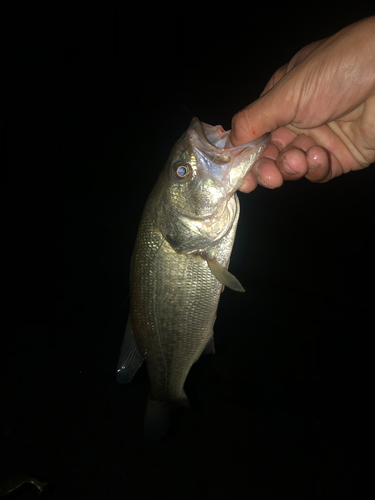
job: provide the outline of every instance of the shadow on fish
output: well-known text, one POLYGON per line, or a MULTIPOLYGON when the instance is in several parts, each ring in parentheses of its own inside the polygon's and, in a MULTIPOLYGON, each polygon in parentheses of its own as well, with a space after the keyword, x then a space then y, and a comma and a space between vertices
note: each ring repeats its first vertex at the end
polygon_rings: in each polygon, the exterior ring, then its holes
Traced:
POLYGON ((145 205, 139 227, 132 258, 130 312, 121 349, 116 378, 121 383, 129 383, 145 359, 150 385, 143 431, 145 440, 155 440, 164 436, 168 430, 172 413, 180 408, 190 408, 184 389, 185 381, 191 367, 204 351, 214 353, 213 329, 220 295, 225 286, 239 292, 245 291, 238 280, 228 270, 240 209, 236 193, 246 174, 261 155, 270 140, 268 135, 238 147, 226 147, 229 133, 220 126, 210 126, 193 117, 188 129, 176 143, 145 205))

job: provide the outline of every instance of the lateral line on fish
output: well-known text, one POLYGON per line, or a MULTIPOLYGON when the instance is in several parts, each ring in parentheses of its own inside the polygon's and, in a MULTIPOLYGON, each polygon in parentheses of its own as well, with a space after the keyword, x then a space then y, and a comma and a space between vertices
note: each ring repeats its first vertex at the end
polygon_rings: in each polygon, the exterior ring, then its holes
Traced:
MULTIPOLYGON (((154 318, 156 329, 155 327, 158 342, 165 368, 165 384, 164 388, 165 390, 165 394, 167 393, 168 381, 168 368, 167 363, 165 358, 159 333, 159 327, 157 321, 157 316, 155 313, 155 303, 153 303, 153 308, 154 318)), ((142 278, 145 273, 149 268, 159 252, 164 244, 166 240, 162 239, 160 245, 154 253, 150 258, 141 275, 135 283, 131 283, 129 295, 128 295, 127 299, 130 297, 132 289, 140 282, 142 278)))

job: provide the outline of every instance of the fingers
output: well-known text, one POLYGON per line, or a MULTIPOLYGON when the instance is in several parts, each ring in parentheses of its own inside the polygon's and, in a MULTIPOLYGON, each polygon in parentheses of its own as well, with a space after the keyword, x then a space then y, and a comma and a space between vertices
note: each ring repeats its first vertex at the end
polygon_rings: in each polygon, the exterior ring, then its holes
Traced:
POLYGON ((252 191, 258 186, 258 182, 252 172, 249 172, 244 179, 239 189, 241 192, 248 193, 252 191))
MULTIPOLYGON (((309 172, 309 164, 307 152, 312 148, 316 148, 316 143, 312 138, 305 135, 295 135, 294 133, 286 129, 280 130, 273 140, 278 146, 280 151, 276 161, 276 163, 282 174, 285 179, 290 180, 300 179, 309 172)), ((316 152, 310 159, 310 163, 314 169, 315 173, 319 168, 319 162, 322 158, 316 152)))
POLYGON ((282 185, 284 179, 279 169, 276 165, 276 160, 279 154, 279 149, 277 145, 272 142, 270 142, 263 154, 263 155, 254 165, 250 173, 248 173, 239 189, 247 194, 254 189, 259 184, 265 187, 272 189, 279 187, 282 185))
POLYGON ((284 180, 296 180, 305 177, 313 182, 325 182, 332 178, 332 160, 337 162, 336 158, 330 156, 326 150, 316 145, 314 139, 305 135, 297 135, 287 129, 280 128, 272 134, 271 141, 263 154, 262 158, 258 160, 251 171, 246 177, 239 190, 247 193, 253 190, 259 184, 268 188, 273 189, 281 186, 284 180))
MULTIPOLYGON (((277 86, 271 88, 268 92, 264 93, 255 101, 234 115, 229 139, 234 146, 237 146, 254 140, 269 132, 274 131, 292 122, 295 114, 298 98, 294 92, 290 92, 283 78, 280 80, 277 86), (272 113, 268 112, 272 109, 272 113)), ((272 78, 268 85, 273 85, 272 78)))
MULTIPOLYGON (((331 161, 332 157, 324 148, 317 146, 313 146, 307 150, 306 153, 308 168, 307 174, 305 176, 307 179, 313 182, 326 182, 332 178, 332 163, 331 161)), ((335 162, 337 160, 334 158, 335 162)))

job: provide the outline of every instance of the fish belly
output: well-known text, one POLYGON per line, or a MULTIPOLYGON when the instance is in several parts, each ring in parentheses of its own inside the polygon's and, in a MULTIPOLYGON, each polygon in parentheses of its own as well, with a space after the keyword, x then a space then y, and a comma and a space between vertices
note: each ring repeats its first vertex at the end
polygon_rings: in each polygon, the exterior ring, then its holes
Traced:
MULTIPOLYGON (((146 359, 151 388, 151 397, 155 400, 169 402, 183 401, 186 397, 183 388, 188 373, 192 365, 199 357, 212 336, 218 303, 223 286, 214 276, 210 270, 206 261, 198 254, 177 254, 164 238, 156 226, 155 217, 146 211, 142 218, 135 246, 132 277, 131 318, 135 338, 139 349, 146 359)), ((236 228, 235 223, 229 233, 210 249, 210 255, 216 258, 224 266, 228 265, 236 228)))

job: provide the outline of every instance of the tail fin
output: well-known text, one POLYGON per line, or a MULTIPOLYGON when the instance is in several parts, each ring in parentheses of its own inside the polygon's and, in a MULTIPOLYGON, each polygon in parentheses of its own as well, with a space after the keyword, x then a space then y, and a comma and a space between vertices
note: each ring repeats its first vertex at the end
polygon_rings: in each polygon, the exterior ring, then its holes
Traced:
POLYGON ((148 397, 144 423, 143 432, 143 438, 147 441, 155 441, 160 439, 166 435, 170 427, 173 414, 184 409, 190 409, 190 405, 185 393, 184 398, 177 401, 169 402, 159 401, 151 398, 151 396, 148 397))

